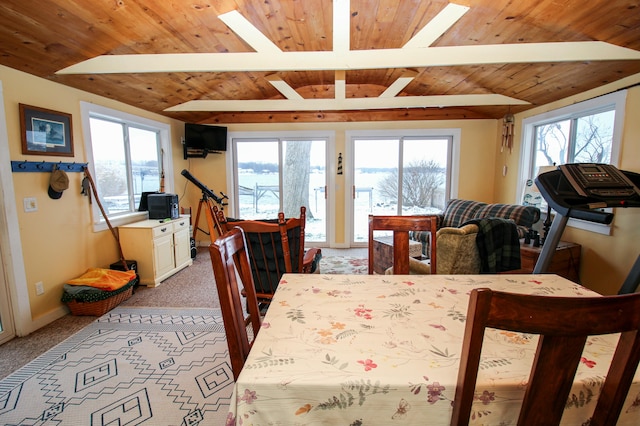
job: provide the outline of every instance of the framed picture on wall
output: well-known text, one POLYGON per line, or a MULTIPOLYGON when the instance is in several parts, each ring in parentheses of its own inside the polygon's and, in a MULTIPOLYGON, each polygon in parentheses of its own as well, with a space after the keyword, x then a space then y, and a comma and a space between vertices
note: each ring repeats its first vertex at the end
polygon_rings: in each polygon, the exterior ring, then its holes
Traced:
POLYGON ((22 153, 26 155, 45 155, 74 157, 74 152, 72 134, 72 116, 69 114, 23 104, 19 104, 22 148, 22 153))

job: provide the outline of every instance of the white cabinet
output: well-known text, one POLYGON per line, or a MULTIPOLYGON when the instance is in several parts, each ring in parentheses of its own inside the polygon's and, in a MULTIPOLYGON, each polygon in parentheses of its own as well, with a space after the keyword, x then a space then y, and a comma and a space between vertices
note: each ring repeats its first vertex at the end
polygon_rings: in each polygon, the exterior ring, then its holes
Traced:
POLYGON ((192 264, 191 253, 191 246, 190 242, 191 238, 191 235, 189 231, 189 223, 188 219, 185 228, 177 229, 174 225, 174 241, 175 265, 182 265, 187 263, 190 265, 192 264))
POLYGON ((126 258, 137 261, 140 278, 140 284, 152 287, 158 286, 162 281, 184 268, 192 264, 190 253, 189 216, 183 216, 172 221, 146 220, 118 227, 119 236, 123 252, 126 258))

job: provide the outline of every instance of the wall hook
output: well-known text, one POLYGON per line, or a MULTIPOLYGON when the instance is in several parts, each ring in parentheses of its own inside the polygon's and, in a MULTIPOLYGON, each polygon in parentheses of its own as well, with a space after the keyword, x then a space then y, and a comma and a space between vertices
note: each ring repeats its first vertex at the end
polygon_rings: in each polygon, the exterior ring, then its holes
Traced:
POLYGON ((11 168, 12 172, 51 172, 57 168, 59 169, 63 169, 70 172, 82 172, 87 167, 87 163, 76 163, 78 162, 69 163, 61 161, 57 162, 35 161, 20 160, 18 161, 11 161, 11 168))

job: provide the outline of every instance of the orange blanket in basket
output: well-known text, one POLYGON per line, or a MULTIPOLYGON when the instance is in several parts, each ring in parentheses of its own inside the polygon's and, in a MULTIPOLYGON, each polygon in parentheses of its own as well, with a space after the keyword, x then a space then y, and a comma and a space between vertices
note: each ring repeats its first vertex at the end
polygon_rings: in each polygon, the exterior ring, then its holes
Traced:
POLYGON ((78 285, 94 287, 102 290, 113 291, 122 287, 135 278, 136 274, 134 270, 125 271, 97 268, 89 268, 84 274, 77 278, 68 281, 67 284, 74 285, 78 285))

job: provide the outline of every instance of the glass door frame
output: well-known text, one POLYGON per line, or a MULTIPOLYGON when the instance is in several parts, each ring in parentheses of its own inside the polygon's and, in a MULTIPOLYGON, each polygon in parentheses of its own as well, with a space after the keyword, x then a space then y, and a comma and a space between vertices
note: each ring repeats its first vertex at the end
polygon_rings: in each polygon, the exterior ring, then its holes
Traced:
POLYGON ((326 242, 306 242, 306 245, 317 247, 328 247, 333 246, 335 239, 335 205, 336 201, 335 192, 330 189, 335 187, 336 164, 337 160, 335 144, 335 131, 271 131, 267 132, 235 131, 229 131, 228 136, 230 143, 230 148, 227 152, 226 161, 227 170, 233 171, 227 177, 227 194, 234 194, 228 201, 228 207, 229 215, 238 215, 239 208, 236 189, 238 180, 237 151, 236 142, 259 140, 265 140, 292 141, 306 139, 326 139, 326 188, 325 192, 326 200, 325 212, 326 222, 326 242))
POLYGON ((354 219, 354 210, 352 190, 355 183, 355 139, 385 139, 394 138, 398 139, 415 138, 433 138, 444 137, 452 139, 450 156, 450 170, 448 174, 449 186, 446 200, 458 197, 460 158, 461 128, 443 128, 441 129, 409 129, 387 130, 358 130, 345 132, 345 153, 348 166, 345 167, 345 186, 344 197, 345 213, 344 240, 349 247, 366 247, 369 242, 353 242, 354 219))

